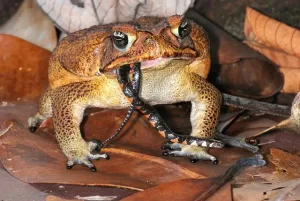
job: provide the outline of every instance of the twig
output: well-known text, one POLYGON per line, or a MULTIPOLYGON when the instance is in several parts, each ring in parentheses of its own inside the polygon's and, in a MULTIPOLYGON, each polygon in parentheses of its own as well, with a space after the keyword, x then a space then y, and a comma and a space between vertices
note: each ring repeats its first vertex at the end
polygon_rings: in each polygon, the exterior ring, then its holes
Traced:
POLYGON ((223 93, 223 104, 225 105, 248 110, 256 111, 277 116, 288 117, 291 115, 291 108, 288 106, 281 105, 264 102, 251 99, 244 98, 230 95, 228 94, 223 93))
POLYGON ((6 128, 0 130, 0 137, 6 133, 13 125, 12 121, 6 128))

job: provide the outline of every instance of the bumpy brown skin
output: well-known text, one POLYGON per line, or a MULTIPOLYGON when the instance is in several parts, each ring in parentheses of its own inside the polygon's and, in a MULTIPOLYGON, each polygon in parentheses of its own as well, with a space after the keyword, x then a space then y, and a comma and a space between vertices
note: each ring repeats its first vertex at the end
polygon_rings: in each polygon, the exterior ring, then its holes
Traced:
MULTIPOLYGON (((39 126, 46 119, 52 116, 57 139, 63 152, 69 160, 67 165, 82 164, 93 168, 92 159, 105 158, 106 154, 92 153, 96 147, 96 143, 83 141, 79 128, 83 115, 84 110, 88 107, 113 108, 127 108, 130 104, 120 89, 115 75, 111 71, 125 64, 147 61, 162 57, 166 58, 171 57, 175 59, 162 62, 154 67, 142 69, 140 96, 143 100, 152 105, 159 104, 167 104, 185 101, 191 101, 192 105, 191 119, 192 127, 192 136, 204 138, 214 138, 215 130, 220 112, 221 96, 218 90, 205 80, 209 71, 210 66, 209 43, 207 35, 202 27, 191 21, 189 22, 192 27, 191 33, 184 40, 175 35, 177 28, 184 19, 180 16, 173 16, 168 18, 143 17, 135 21, 124 24, 113 24, 102 26, 96 26, 73 33, 63 39, 54 51, 49 64, 49 87, 40 100, 38 113, 29 119, 29 127, 39 126), (133 45, 126 50, 120 51, 114 46, 111 35, 115 31, 121 31, 133 38, 133 45), (190 59, 180 59, 186 56, 190 59)), ((216 160, 213 156, 207 154, 205 149, 197 146, 174 143, 171 148, 181 148, 181 151, 175 150, 172 154, 180 156, 186 156, 198 159, 216 160)))

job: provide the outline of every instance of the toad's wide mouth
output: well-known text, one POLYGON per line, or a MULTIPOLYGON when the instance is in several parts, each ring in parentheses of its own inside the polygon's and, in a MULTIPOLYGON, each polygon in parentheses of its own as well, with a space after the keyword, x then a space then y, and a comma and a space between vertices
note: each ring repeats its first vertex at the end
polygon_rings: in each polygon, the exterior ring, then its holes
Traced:
MULTIPOLYGON (((168 63, 176 60, 179 61, 181 60, 193 62, 196 59, 192 57, 166 57, 168 58, 162 57, 158 57, 160 58, 149 60, 147 60, 139 62, 134 62, 136 63, 140 63, 141 69, 157 68, 161 67, 168 66, 168 63)), ((105 72, 111 74, 116 74, 117 69, 116 71, 116 69, 108 72, 105 72)), ((129 65, 131 64, 124 64, 126 65, 122 65, 118 68, 121 68, 125 66, 129 65)))

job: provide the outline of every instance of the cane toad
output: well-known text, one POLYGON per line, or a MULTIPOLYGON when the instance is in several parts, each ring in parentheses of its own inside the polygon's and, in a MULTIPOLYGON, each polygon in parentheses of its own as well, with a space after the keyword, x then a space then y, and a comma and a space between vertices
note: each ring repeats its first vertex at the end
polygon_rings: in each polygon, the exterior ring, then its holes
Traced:
MULTIPOLYGON (((91 160, 108 157, 107 154, 98 153, 98 144, 94 141, 85 141, 82 137, 79 127, 83 117, 84 110, 89 107, 110 108, 118 109, 130 107, 130 102, 123 93, 118 83, 115 71, 129 64, 140 63, 142 74, 139 96, 143 100, 151 105, 162 104, 169 104, 186 101, 190 101, 192 105, 190 118, 192 127, 191 137, 213 139, 220 111, 221 95, 216 88, 205 80, 208 74, 210 67, 209 40, 204 29, 194 22, 176 15, 167 18, 141 17, 133 22, 95 26, 72 33, 62 40, 55 49, 49 61, 49 87, 40 99, 37 114, 27 120, 32 131, 49 117, 53 117, 53 122, 57 140, 68 161, 66 166, 70 168, 75 164, 83 164, 92 170, 96 170, 91 160)), ((196 159, 217 161, 215 157, 207 153, 207 148, 193 144, 184 144, 179 141, 168 145, 169 153, 176 156, 185 156, 196 159)))

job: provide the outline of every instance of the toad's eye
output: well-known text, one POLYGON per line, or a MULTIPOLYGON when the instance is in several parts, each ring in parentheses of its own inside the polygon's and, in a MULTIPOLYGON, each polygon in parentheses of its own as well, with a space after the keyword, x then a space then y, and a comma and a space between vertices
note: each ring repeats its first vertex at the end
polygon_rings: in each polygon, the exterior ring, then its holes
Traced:
POLYGON ((128 35, 122 32, 118 31, 114 31, 113 34, 113 42, 116 49, 123 52, 127 51, 131 46, 133 42, 134 42, 136 37, 134 36, 128 35))
POLYGON ((181 24, 178 27, 174 28, 171 30, 173 34, 177 36, 178 38, 183 39, 189 35, 191 31, 191 24, 186 20, 182 20, 181 24))
POLYGON ((126 46, 128 45, 128 37, 125 33, 117 31, 116 30, 113 34, 113 38, 114 44, 117 48, 123 49, 127 47, 126 46))

